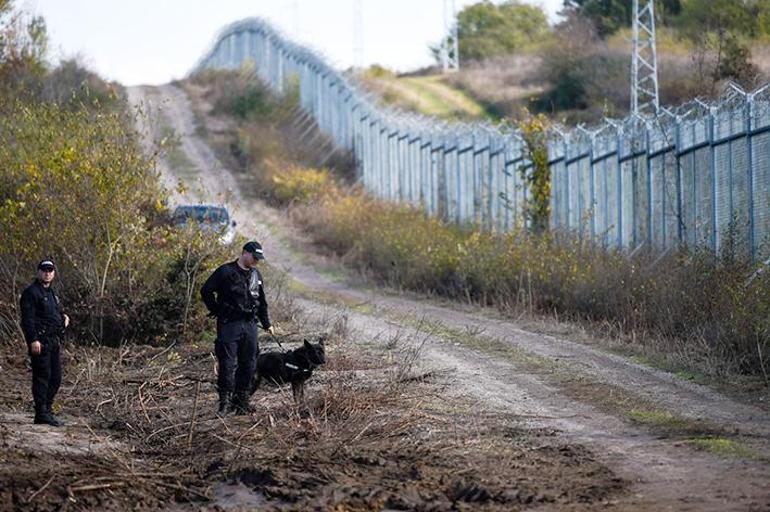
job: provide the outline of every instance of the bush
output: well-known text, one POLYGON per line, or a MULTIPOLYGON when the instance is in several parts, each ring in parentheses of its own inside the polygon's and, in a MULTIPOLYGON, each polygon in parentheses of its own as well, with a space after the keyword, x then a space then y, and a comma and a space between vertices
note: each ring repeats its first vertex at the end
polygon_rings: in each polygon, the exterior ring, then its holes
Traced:
POLYGON ((272 195, 280 204, 287 204, 294 201, 309 202, 331 192, 335 186, 330 173, 325 169, 320 170, 298 166, 293 164, 285 164, 281 165, 271 162, 265 166, 271 170, 272 195))
POLYGON ((81 105, 85 105, 95 109, 104 109, 120 108, 122 99, 118 93, 118 87, 107 83, 94 73, 90 71, 74 59, 64 60, 54 69, 43 78, 41 97, 43 101, 76 108, 81 105))
POLYGON ((224 71, 206 70, 195 75, 191 81, 195 84, 207 87, 207 99, 213 106, 213 113, 229 115, 241 120, 259 120, 264 123, 278 121, 295 105, 298 99, 298 82, 290 80, 288 84, 288 93, 280 98, 275 95, 270 91, 269 87, 257 78, 252 65, 247 64, 237 71, 224 71))
POLYGON ((370 67, 363 71, 362 78, 377 79, 384 79, 395 78, 395 73, 391 70, 381 65, 377 64, 372 64, 370 67))
MULTIPOLYGON (((196 103, 204 106, 201 114, 226 119, 230 122, 218 122, 219 126, 228 126, 226 130, 212 134, 211 141, 219 156, 231 168, 240 172, 242 180, 248 180, 255 193, 267 199, 276 200, 274 192, 276 186, 282 189, 298 186, 314 186, 310 182, 326 179, 319 175, 314 177, 316 167, 328 166, 335 169, 338 175, 354 176, 353 156, 346 151, 335 149, 333 141, 321 132, 297 108, 299 91, 297 77, 288 77, 285 95, 278 97, 271 93, 248 65, 238 71, 203 71, 182 84, 190 96, 199 99, 196 103), (301 182, 287 183, 288 175, 282 174, 281 167, 298 166, 307 170, 301 182), (278 183, 272 179, 278 175, 278 183)), ((286 198, 291 197, 294 192, 286 192, 286 198)))
POLYGON ((0 285, 3 291, 0 301, 0 328, 5 339, 17 337, 17 304, 21 288, 30 282, 37 261, 49 256, 57 262, 64 300, 76 331, 85 339, 114 344, 129 338, 144 341, 166 331, 171 337, 182 333, 187 323, 197 312, 188 310, 189 302, 178 297, 189 297, 188 286, 196 274, 190 271, 190 261, 197 262, 196 273, 205 269, 217 247, 209 235, 169 231, 165 221, 165 192, 161 189, 153 163, 145 157, 133 128, 133 122, 121 111, 92 110, 82 105, 65 108, 56 105, 15 101, 5 105, 0 101, 0 157, 3 171, 0 175, 0 285), (188 271, 178 274, 180 265, 188 271))
POLYGON ((408 206, 385 203, 357 191, 328 197, 319 203, 295 207, 294 216, 318 244, 342 256, 351 265, 381 282, 397 287, 438 294, 514 312, 523 308, 613 326, 639 340, 654 340, 655 349, 675 359, 676 363, 709 374, 745 373, 759 376, 766 370, 770 338, 770 275, 747 282, 751 263, 734 259, 716 260, 710 253, 679 253, 660 259, 655 253, 643 254, 630 258, 621 252, 611 251, 562 235, 557 242, 552 234, 532 235, 518 229, 502 235, 449 225, 408 206))
POLYGON ((0 0, 0 96, 12 96, 33 97, 39 93, 41 80, 45 74, 47 67, 45 60, 48 41, 46 24, 44 18, 37 16, 28 16, 21 12, 16 10, 11 0, 0 0))

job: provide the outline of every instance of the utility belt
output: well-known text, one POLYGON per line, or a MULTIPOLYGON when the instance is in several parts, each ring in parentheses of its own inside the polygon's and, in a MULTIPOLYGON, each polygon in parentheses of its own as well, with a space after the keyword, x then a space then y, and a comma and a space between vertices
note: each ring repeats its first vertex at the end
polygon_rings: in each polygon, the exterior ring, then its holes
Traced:
POLYGON ((219 308, 217 316, 218 320, 224 323, 235 321, 255 321, 255 311, 244 311, 240 308, 236 308, 224 302, 219 308))
POLYGON ((52 326, 48 326, 46 327, 38 328, 37 333, 38 339, 43 340, 54 339, 58 340, 64 336, 65 330, 63 326, 58 327, 52 326))
POLYGON ((256 322, 256 318, 252 315, 242 315, 244 316, 231 317, 233 316, 223 317, 217 317, 218 321, 223 324, 228 323, 239 321, 248 322, 256 322))

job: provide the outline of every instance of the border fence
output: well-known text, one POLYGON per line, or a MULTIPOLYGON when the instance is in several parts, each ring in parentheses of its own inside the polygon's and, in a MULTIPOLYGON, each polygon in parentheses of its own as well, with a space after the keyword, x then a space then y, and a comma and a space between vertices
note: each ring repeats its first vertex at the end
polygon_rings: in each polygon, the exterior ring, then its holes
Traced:
MULTIPOLYGON (((647 246, 661 252, 680 246, 708 248, 717 253, 726 249, 754 258, 770 256, 767 244, 770 233, 770 84, 749 93, 731 83, 722 99, 711 104, 695 100, 647 120, 632 116, 623 120, 606 119, 599 127, 570 129, 554 126, 548 131, 547 144, 551 177, 551 229, 631 251, 647 246)), ((451 123, 386 108, 354 85, 345 75, 333 69, 321 55, 284 37, 267 22, 253 17, 226 26, 192 72, 209 68, 234 69, 253 61, 257 75, 279 94, 298 86, 300 107, 336 144, 354 155, 358 177, 372 194, 387 200, 409 202, 431 214, 459 224, 474 223, 486 229, 508 230, 526 223, 527 185, 521 174, 531 170, 526 143, 515 129, 483 123, 451 123)))

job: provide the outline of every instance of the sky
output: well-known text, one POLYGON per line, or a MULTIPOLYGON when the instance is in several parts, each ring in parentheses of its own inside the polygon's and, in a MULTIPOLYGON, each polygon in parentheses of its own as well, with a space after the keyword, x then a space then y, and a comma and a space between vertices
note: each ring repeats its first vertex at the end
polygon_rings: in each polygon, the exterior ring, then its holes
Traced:
MULTIPOLYGON (((109 79, 127 85, 160 84, 184 77, 210 45, 218 31, 226 24, 248 17, 260 17, 270 20, 288 36, 321 52, 334 67, 345 69, 354 63, 354 0, 179 0, 17 0, 16 5, 24 10, 45 17, 48 26, 51 60, 76 57, 90 69, 109 79)), ((363 27, 363 64, 377 63, 398 71, 406 71, 432 64, 428 46, 440 40, 444 31, 444 0, 361 0, 363 27)), ((564 0, 523 0, 528 3, 543 7, 552 21, 564 0)), ((458 10, 479 0, 455 0, 458 10)))

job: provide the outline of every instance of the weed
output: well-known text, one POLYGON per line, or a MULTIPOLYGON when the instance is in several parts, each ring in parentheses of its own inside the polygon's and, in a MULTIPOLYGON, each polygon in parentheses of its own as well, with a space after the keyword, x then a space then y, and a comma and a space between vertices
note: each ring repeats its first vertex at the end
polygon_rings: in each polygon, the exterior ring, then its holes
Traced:
POLYGON ((736 440, 720 437, 702 437, 686 441, 699 449, 715 454, 720 455, 736 456, 742 458, 752 458, 756 456, 756 452, 744 443, 736 440))
POLYGON ((627 415, 633 422, 656 429, 660 429, 668 431, 690 431, 699 428, 696 423, 690 420, 674 414, 668 411, 653 409, 633 409, 628 411, 627 415))

